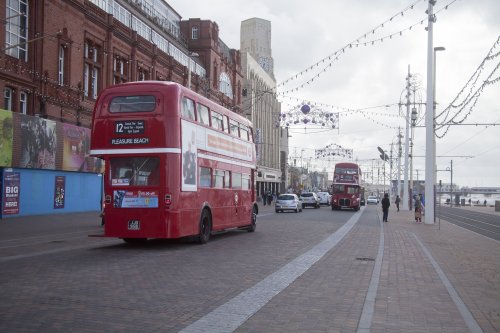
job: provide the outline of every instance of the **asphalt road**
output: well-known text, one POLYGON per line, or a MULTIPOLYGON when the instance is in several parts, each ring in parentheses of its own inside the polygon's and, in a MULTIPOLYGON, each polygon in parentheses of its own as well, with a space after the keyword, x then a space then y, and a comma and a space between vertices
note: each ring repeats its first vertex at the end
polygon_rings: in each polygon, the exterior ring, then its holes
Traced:
POLYGON ((22 220, 4 220, 0 237, 0 331, 12 332, 178 332, 190 324, 194 318, 203 317, 208 311, 254 285, 309 249, 342 226, 355 213, 343 212, 334 215, 328 206, 318 209, 308 208, 299 213, 276 214, 268 208, 260 214, 256 232, 234 231, 213 235, 207 244, 199 245, 187 239, 173 240, 152 240, 143 245, 132 246, 118 239, 90 238, 86 235, 100 233, 100 221, 97 214, 76 214, 69 216, 36 217, 22 220))

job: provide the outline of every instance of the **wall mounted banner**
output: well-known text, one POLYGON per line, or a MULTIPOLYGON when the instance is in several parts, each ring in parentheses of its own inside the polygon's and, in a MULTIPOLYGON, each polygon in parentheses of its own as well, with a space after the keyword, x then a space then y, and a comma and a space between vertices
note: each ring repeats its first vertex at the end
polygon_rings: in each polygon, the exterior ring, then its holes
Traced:
POLYGON ((3 209, 2 211, 4 215, 15 214, 19 214, 20 204, 20 172, 4 172, 3 201, 3 209))
POLYGON ((60 209, 64 208, 65 202, 65 176, 56 176, 55 179, 54 203, 54 209, 60 209))

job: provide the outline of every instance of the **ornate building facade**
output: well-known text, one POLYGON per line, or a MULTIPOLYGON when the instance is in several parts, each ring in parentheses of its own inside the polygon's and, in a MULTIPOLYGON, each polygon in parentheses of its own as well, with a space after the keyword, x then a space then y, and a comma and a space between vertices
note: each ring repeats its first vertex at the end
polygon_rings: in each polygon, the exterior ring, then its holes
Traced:
POLYGON ((218 37, 218 26, 215 22, 197 20, 181 21, 181 16, 163 0, 11 0, 0 7, 0 15, 6 23, 0 26, 0 44, 2 48, 0 55, 0 88, 4 95, 0 105, 3 109, 89 127, 96 98, 101 90, 111 85, 124 82, 143 80, 166 80, 181 83, 219 103, 236 111, 241 111, 241 92, 242 80, 239 51, 228 48, 218 37))

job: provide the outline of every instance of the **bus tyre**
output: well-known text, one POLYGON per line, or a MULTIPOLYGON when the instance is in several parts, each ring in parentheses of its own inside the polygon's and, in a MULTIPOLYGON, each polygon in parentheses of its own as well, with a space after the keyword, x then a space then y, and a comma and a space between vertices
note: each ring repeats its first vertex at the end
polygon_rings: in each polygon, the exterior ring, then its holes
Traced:
POLYGON ((251 223, 249 227, 247 229, 248 232, 254 232, 256 230, 257 214, 257 210, 254 206, 252 209, 251 219, 251 223))
POLYGON ((197 237, 197 241, 199 244, 203 244, 207 243, 210 238, 211 232, 211 218, 210 214, 207 209, 204 209, 201 216, 200 220, 199 233, 197 237))

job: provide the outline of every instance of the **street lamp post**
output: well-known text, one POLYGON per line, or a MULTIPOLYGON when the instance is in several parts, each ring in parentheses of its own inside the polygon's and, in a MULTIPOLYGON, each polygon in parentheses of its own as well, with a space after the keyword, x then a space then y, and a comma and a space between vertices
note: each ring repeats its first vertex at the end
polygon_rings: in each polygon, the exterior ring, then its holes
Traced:
POLYGON ((195 52, 190 52, 188 58, 188 89, 191 89, 191 82, 192 58, 190 57, 195 57, 199 56, 199 54, 195 52))
POLYGON ((435 166, 434 162, 435 158, 434 139, 435 134, 434 121, 434 95, 433 97, 434 86, 433 67, 434 63, 433 58, 434 54, 433 45, 433 24, 435 20, 435 16, 433 13, 433 7, 436 1, 430 1, 427 12, 428 16, 428 24, 427 28, 428 34, 427 63, 427 89, 426 112, 425 118, 426 134, 426 147, 425 170, 425 224, 434 224, 434 209, 435 195, 434 191, 435 177, 435 166))
POLYGON ((453 160, 451 160, 450 169, 450 202, 450 207, 454 206, 453 205, 453 160))

